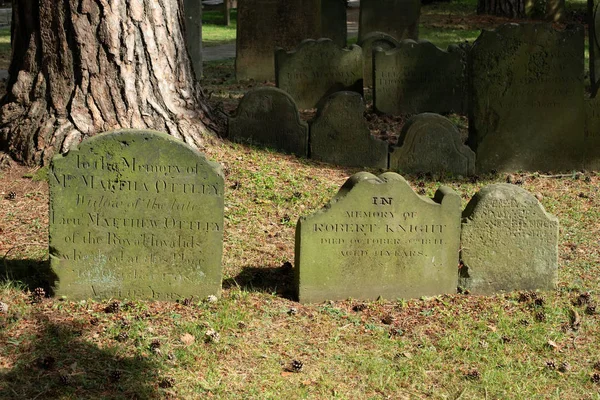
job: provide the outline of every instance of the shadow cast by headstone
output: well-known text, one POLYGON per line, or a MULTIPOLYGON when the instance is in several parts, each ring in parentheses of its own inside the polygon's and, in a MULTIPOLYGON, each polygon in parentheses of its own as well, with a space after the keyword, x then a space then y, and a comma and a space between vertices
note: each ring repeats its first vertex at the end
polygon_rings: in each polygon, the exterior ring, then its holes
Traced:
POLYGON ((234 287, 238 287, 243 290, 251 292, 256 292, 271 293, 284 298, 292 300, 296 300, 294 285, 294 275, 291 263, 287 262, 279 267, 267 267, 245 266, 237 276, 223 280, 223 288, 228 289, 234 287))
POLYGON ((28 344, 29 339, 22 336, 13 338, 11 345, 21 346, 20 355, 13 367, 5 372, 0 372, 0 399, 49 399, 66 398, 89 399, 155 399, 162 398, 157 385, 158 367, 154 361, 133 356, 123 356, 109 346, 102 349, 82 338, 83 328, 75 323, 57 323, 46 320, 43 315, 32 322, 39 324, 38 335, 28 344))
POLYGON ((26 289, 32 291, 38 288, 43 288, 48 296, 54 295, 54 288, 58 281, 58 277, 55 272, 51 269, 49 259, 3 259, 0 263, 0 284, 9 281, 22 283, 26 289))

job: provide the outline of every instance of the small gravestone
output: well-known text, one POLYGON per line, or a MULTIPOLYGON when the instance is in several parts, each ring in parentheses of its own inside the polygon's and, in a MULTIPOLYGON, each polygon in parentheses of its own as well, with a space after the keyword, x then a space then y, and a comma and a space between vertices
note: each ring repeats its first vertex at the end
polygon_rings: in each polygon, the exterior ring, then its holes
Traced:
POLYGON ((253 79, 262 81, 275 79, 274 64, 274 53, 276 46, 288 50, 294 49, 304 39, 321 37, 321 0, 245 0, 239 2, 237 18, 236 57, 235 67, 237 80, 253 79))
POLYGON ((341 48, 329 39, 320 39, 316 40, 304 40, 295 51, 286 52, 283 48, 277 50, 275 56, 276 82, 277 87, 289 93, 300 109, 314 108, 322 100, 327 96, 335 92, 348 90, 357 92, 362 94, 363 90, 362 71, 362 50, 354 44, 350 49, 341 48))
POLYGON ((595 95, 597 96, 585 101, 586 112, 585 135, 585 155, 584 166, 586 170, 600 171, 600 95, 595 95))
POLYGON ((460 286, 474 294, 490 294, 501 292, 519 290, 553 290, 557 283, 559 222, 557 218, 547 213, 535 197, 524 189, 510 184, 493 184, 483 188, 472 198, 463 213, 461 241, 461 253, 460 286))
POLYGON ((362 48, 363 54, 363 79, 365 88, 373 85, 373 49, 380 48, 385 51, 393 49, 400 45, 400 42, 393 37, 382 32, 371 32, 363 37, 357 44, 362 48))
POLYGON ((418 39, 418 27, 419 23, 421 0, 361 0, 360 4, 359 23, 359 31, 358 40, 361 41, 368 34, 372 32, 382 32, 390 35, 398 40, 407 39, 418 39))
POLYGON ((433 200, 416 194, 402 176, 388 171, 378 177, 366 172, 361 172, 350 177, 333 200, 323 209, 309 216, 300 218, 296 228, 295 270, 299 301, 305 303, 352 298, 356 299, 373 300, 381 297, 389 299, 422 297, 456 292, 460 228, 460 197, 452 190, 443 186, 438 189, 433 200))
POLYGON ((241 100, 235 115, 229 118, 229 137, 232 141, 249 143, 268 147, 305 157, 308 151, 308 125, 301 120, 296 106, 289 94, 277 88, 266 87, 254 89, 246 93, 241 100))
POLYGON ((413 114, 425 112, 446 113, 450 112, 463 113, 466 107, 467 80, 466 75, 467 63, 466 59, 467 55, 466 51, 455 45, 448 46, 448 51, 443 51, 428 41, 402 40, 398 47, 388 51, 376 49, 373 54, 374 62, 373 67, 374 71, 373 96, 376 110, 383 113, 394 114, 413 114))
POLYGON ((579 169, 583 168, 585 110, 584 105, 583 65, 584 33, 582 26, 570 26, 560 32, 548 25, 530 24, 524 25, 506 24, 493 31, 483 31, 470 52, 470 80, 469 145, 477 153, 477 169, 482 172, 494 170, 507 171, 553 171, 579 169))
POLYGON ((398 147, 395 147, 390 155, 390 170, 406 173, 447 173, 464 176, 473 175, 475 171, 475 153, 467 146, 462 143, 460 133, 454 124, 440 114, 424 113, 413 117, 403 126, 398 142, 398 147))
POLYGON ((60 279, 55 293, 73 299, 96 299, 115 298, 169 300, 194 296, 200 298, 210 295, 219 295, 221 288, 221 263, 223 240, 224 179, 219 165, 208 160, 196 150, 169 135, 151 131, 121 130, 98 135, 86 140, 65 155, 54 157, 50 170, 50 206, 49 239, 51 267, 60 279))
POLYGON ((344 166, 379 168, 388 169, 388 143, 372 136, 364 116, 365 108, 362 98, 358 93, 350 92, 338 92, 327 98, 323 107, 319 109, 317 115, 310 128, 311 158, 317 160, 344 166))
POLYGON ((345 0, 321 0, 321 37, 331 39, 337 45, 344 48, 347 44, 347 9, 345 0))
POLYGON ((203 72, 202 49, 202 5, 200 1, 196 0, 185 0, 184 4, 185 20, 186 45, 193 67, 196 80, 201 80, 203 72))

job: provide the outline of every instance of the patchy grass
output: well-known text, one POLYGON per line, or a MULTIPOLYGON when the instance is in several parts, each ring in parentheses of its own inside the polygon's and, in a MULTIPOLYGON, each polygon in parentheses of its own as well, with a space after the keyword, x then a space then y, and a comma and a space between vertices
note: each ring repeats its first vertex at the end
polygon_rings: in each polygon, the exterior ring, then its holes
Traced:
POLYGON ((230 12, 230 26, 224 26, 224 14, 220 11, 207 11, 203 13, 202 40, 204 46, 208 47, 226 44, 235 43, 237 24, 237 9, 232 9, 230 12))
POLYGON ((0 31, 0 69, 6 70, 9 68, 11 59, 11 45, 10 40, 11 42, 10 36, 11 38, 10 28, 2 28, 0 31))

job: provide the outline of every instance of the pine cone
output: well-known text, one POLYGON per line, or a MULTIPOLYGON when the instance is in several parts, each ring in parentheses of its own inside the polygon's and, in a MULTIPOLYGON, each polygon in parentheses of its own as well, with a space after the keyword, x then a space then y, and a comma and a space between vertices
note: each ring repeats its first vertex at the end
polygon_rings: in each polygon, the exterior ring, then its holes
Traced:
POLYGON ((594 383, 600 383, 600 374, 598 373, 594 373, 591 377, 591 381, 594 383))
POLYGON ((293 360, 291 363, 291 371, 296 373, 301 372, 303 368, 303 364, 302 362, 297 360, 293 360))
POLYGON ((119 381, 121 378, 121 371, 116 370, 112 370, 109 376, 109 380, 114 383, 119 381))
POLYGON ((121 306, 120 302, 116 301, 115 301, 111 303, 103 310, 107 313, 117 313, 120 311, 121 307, 121 306))
POLYGON ((119 333, 116 338, 117 341, 122 342, 126 341, 129 337, 128 333, 125 331, 123 331, 119 333))
POLYGON ((546 361, 546 368, 550 370, 554 370, 556 369, 556 365, 554 361, 552 360, 548 360, 550 361, 546 361))
POLYGON ((37 287, 33 292, 30 297, 32 303, 38 303, 42 302, 46 295, 46 293, 44 289, 40 287, 37 287))
POLYGON ((150 350, 154 352, 161 347, 161 344, 159 339, 155 339, 151 342, 150 346, 150 350))
POLYGON ((465 377, 470 380, 479 380, 481 376, 478 370, 475 369, 470 371, 465 374, 465 377))
POLYGON ((160 383, 159 382, 159 387, 165 389, 173 387, 175 383, 175 379, 171 377, 167 377, 163 379, 162 379, 160 383))
POLYGON ((16 194, 17 196, 16 192, 12 191, 10 192, 4 197, 8 200, 15 200, 16 198, 16 194))
POLYGON ((588 315, 595 315, 597 311, 596 309, 596 305, 590 304, 586 307, 585 312, 588 315))

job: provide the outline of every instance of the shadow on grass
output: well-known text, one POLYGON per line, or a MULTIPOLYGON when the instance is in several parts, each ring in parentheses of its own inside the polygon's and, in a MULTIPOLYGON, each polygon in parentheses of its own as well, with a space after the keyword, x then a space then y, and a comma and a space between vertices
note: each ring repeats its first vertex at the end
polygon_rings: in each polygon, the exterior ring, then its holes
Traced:
POLYGON ((21 355, 11 370, 0 372, 0 399, 153 399, 162 397, 156 384, 158 367, 153 361, 132 356, 126 357, 120 356, 114 348, 108 347, 102 349, 81 339, 82 326, 75 323, 56 323, 44 321, 42 317, 33 322, 40 326, 37 334, 29 344, 25 335, 8 339, 10 345, 23 347, 18 351, 21 355))
POLYGON ((48 259, 5 259, 0 262, 0 284, 11 281, 14 282, 21 282, 26 288, 32 291, 39 287, 43 288, 49 297, 54 295, 54 287, 58 281, 58 277, 52 270, 48 259))
POLYGON ((226 289, 233 287, 239 287, 245 291, 256 292, 273 293, 281 297, 293 300, 296 298, 294 286, 294 278, 293 269, 291 263, 287 262, 279 267, 257 267, 251 266, 243 267, 242 271, 235 277, 223 280, 223 288, 226 289))

